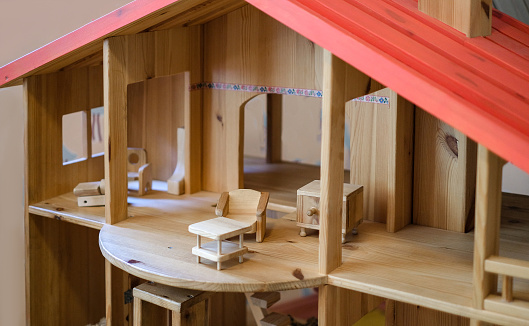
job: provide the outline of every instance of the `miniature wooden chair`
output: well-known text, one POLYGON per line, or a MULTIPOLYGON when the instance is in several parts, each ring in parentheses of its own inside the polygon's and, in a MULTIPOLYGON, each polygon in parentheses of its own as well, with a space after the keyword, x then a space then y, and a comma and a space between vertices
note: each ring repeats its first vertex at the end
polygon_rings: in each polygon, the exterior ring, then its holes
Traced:
POLYGON ((155 283, 143 283, 133 289, 134 302, 133 306, 134 326, 142 326, 142 300, 164 308, 171 311, 171 325, 204 326, 209 325, 209 315, 207 302, 211 296, 211 292, 205 292, 193 290, 178 288, 155 283))
POLYGON ((150 163, 147 163, 147 154, 145 149, 139 148, 128 148, 127 163, 128 181, 133 181, 138 180, 139 186, 137 195, 142 196, 148 191, 152 189, 152 179, 151 168, 150 163))
POLYGON ((256 241, 261 243, 264 239, 266 230, 266 210, 269 199, 269 193, 248 189, 240 189, 222 193, 217 205, 215 212, 218 217, 225 217, 242 222, 247 223, 252 226, 251 230, 246 233, 256 233, 256 241))

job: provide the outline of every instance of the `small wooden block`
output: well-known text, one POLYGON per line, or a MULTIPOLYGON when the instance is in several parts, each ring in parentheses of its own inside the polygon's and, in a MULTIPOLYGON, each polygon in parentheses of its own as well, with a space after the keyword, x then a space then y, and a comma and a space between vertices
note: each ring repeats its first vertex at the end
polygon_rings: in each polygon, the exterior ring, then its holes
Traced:
POLYGON ((103 194, 100 190, 100 182, 95 181, 97 182, 86 182, 80 183, 75 187, 73 191, 74 195, 78 197, 85 196, 95 196, 103 194))
POLYGON ((217 255, 217 245, 216 241, 212 241, 202 245, 200 248, 196 247, 196 246, 192 248, 192 254, 216 262, 221 262, 235 258, 243 255, 248 252, 248 247, 239 248, 238 244, 233 243, 229 242, 222 242, 222 251, 221 255, 217 255))
POLYGON ((272 305, 280 300, 280 293, 278 292, 256 292, 258 293, 254 293, 251 297, 250 296, 252 304, 264 309, 268 309, 272 305))
POLYGON ((264 318, 260 322, 262 326, 287 326, 291 324, 291 321, 289 317, 278 313, 273 312, 264 318))
POLYGON ((133 296, 140 299, 170 310, 180 312, 189 308, 197 303, 206 299, 212 294, 212 293, 194 290, 172 287, 155 283, 143 283, 133 289, 133 296))
POLYGON ((103 206, 105 205, 105 195, 99 195, 95 196, 88 196, 78 197, 78 206, 81 207, 103 206))

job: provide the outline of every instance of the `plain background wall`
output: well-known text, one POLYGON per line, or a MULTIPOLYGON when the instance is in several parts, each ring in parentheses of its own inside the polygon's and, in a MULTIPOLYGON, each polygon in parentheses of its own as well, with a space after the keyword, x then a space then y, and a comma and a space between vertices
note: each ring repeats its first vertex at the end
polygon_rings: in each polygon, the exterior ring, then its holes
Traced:
MULTIPOLYGON (((25 325, 24 296, 24 245, 23 222, 23 105, 22 86, 0 89, 0 274, 2 281, 2 295, 0 295, 0 325, 25 325)), ((129 2, 128 0, 92 0, 88 1, 72 0, 0 0, 0 10, 3 14, 0 23, 0 67, 33 50, 129 2)), ((511 185, 506 185, 506 191, 529 193, 529 179, 526 174, 517 172, 515 168, 510 167, 505 170, 507 180, 516 181, 511 185)))
MULTIPOLYGON (((2 280, 2 295, 0 295, 0 325, 25 325, 24 250, 23 215, 23 128, 23 95, 21 86, 0 90, 0 276, 2 280)), ((131 1, 129 0, 92 0, 88 1, 72 0, 0 0, 0 11, 2 15, 0 22, 0 67, 103 15, 131 1)))

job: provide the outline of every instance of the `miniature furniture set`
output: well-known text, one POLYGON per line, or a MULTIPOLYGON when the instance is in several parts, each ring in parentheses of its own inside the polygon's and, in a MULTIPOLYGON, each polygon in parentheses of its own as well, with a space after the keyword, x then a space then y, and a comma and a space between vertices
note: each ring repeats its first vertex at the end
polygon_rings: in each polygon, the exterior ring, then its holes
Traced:
POLYGON ((192 248, 192 253, 197 256, 197 262, 200 263, 200 257, 204 258, 217 262, 217 269, 221 271, 221 263, 226 260, 239 256, 239 262, 243 263, 243 255, 249 250, 243 246, 244 238, 245 233, 256 233, 256 242, 262 242, 266 232, 266 209, 269 198, 269 194, 265 192, 260 192, 249 189, 240 189, 222 193, 216 207, 215 214, 220 217, 196 223, 189 226, 189 232, 197 235, 197 246, 192 248), (223 248, 223 241, 239 235, 239 246, 226 241, 223 248), (201 245, 201 236, 212 239, 216 242, 211 242, 201 245))
MULTIPOLYGON (((137 300, 123 300, 141 280, 169 287, 209 292, 208 313, 217 325, 244 325, 245 294, 318 287, 318 319, 320 325, 350 325, 385 301, 387 324, 415 326, 426 320, 429 325, 524 325, 528 324, 529 256, 524 198, 501 193, 502 168, 506 160, 529 173, 529 56, 529 27, 493 9, 491 0, 273 0, 137 0, 1 68, 0 88, 23 84, 25 97, 26 203, 25 223, 27 324, 86 325, 106 316, 108 326, 137 324, 140 300, 161 302, 155 291, 137 300), (259 192, 232 192, 244 186, 244 107, 256 96, 265 94, 267 114, 277 113, 278 96, 322 97, 320 189, 300 193, 301 203, 275 204, 273 191, 267 208, 288 214, 283 218, 266 220, 267 196, 259 192), (89 155, 85 160, 62 164, 61 120, 63 115, 104 106, 105 155, 89 155), (80 207, 73 190, 78 184, 104 179, 105 207, 80 207), (137 154, 139 193, 152 188, 146 196, 129 196, 128 148, 143 148, 137 154), (312 218, 317 217, 319 232, 300 238, 298 222, 315 227, 312 218), (344 139, 350 141, 350 175, 344 180, 344 139), (233 245, 243 264, 227 262, 229 245, 233 245), (342 245, 342 235, 358 227, 358 235, 342 245), (237 234, 244 244, 221 242, 237 234), (216 227, 218 221, 231 223, 224 231, 216 227), (213 239, 212 245, 200 243, 203 235, 213 239), (502 219, 502 200, 504 213, 521 214, 502 219), (304 216, 296 221, 297 208, 304 216)), ((265 173, 260 183, 275 182, 271 189, 289 188, 293 195, 313 178, 285 186, 271 173, 265 173)), ((267 140, 281 139, 276 116, 267 120, 267 140)), ((161 325, 165 317, 158 313, 144 314, 142 320, 161 325)))

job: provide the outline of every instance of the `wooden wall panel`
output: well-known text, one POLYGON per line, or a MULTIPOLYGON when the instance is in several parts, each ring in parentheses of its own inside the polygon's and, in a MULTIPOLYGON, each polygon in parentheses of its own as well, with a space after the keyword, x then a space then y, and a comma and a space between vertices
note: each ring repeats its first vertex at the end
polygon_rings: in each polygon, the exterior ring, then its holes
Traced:
POLYGON ((29 214, 28 219, 27 241, 28 245, 26 267, 29 274, 29 280, 26 284, 28 296, 28 325, 83 325, 97 323, 105 314, 105 296, 104 259, 99 250, 98 237, 98 230, 84 227, 40 216, 29 214))
MULTIPOLYGON (((323 49, 315 44, 264 14, 251 6, 246 6, 204 25, 204 81, 313 89, 322 90, 323 66, 323 49)), ((239 136, 243 127, 238 121, 242 118, 240 109, 243 104, 257 94, 253 93, 232 94, 240 92, 211 90, 205 90, 204 95, 204 123, 202 181, 203 189, 217 192, 230 190, 236 187, 242 187, 242 156, 232 150, 242 148, 239 136), (231 122, 228 115, 237 120, 231 122), (239 179, 231 179, 228 175, 234 176, 239 179)), ((370 93, 371 79, 352 67, 346 66, 345 99, 350 99, 370 93)))
POLYGON ((127 94, 127 129, 128 147, 137 147, 144 148, 147 152, 147 162, 151 164, 153 179, 166 181, 174 172, 177 162, 177 129, 184 127, 185 98, 190 89, 186 82, 185 73, 175 75, 150 79, 146 81, 128 85, 127 94))
MULTIPOLYGON (((107 138, 105 142, 105 156, 107 160, 105 167, 105 174, 109 180, 107 184, 107 223, 114 224, 126 218, 126 199, 127 195, 126 166, 127 131, 127 85, 158 77, 167 76, 185 72, 189 72, 189 82, 194 83, 200 82, 202 78, 202 26, 196 26, 162 31, 115 37, 106 40, 104 45, 105 87, 105 125, 107 138)), ((201 91, 187 96, 184 115, 186 130, 186 147, 188 151, 186 155, 186 192, 195 192, 200 190, 201 140, 201 91)))
MULTIPOLYGON (((84 111, 88 117, 92 108, 102 106, 103 78, 101 66, 97 66, 44 75, 30 77, 25 80, 25 101, 27 110, 26 121, 26 171, 28 195, 27 203, 31 204, 72 191, 79 182, 94 181, 104 178, 103 157, 93 158, 89 156, 84 161, 63 165, 62 138, 62 119, 63 115, 80 111, 84 111)), ((91 139, 90 128, 88 128, 88 119, 86 139, 91 139)))
POLYGON ((468 318, 418 306, 391 300, 387 300, 386 309, 386 326, 420 326, 424 325, 435 326, 466 326, 470 325, 470 321, 468 318))
POLYGON ((422 110, 417 108, 415 122, 415 152, 414 177, 413 222, 417 224, 460 232, 465 232, 466 225, 472 225, 476 178, 477 144, 450 126, 422 110))
POLYGON ((319 287, 318 320, 320 325, 352 325, 362 318, 366 314, 381 305, 385 299, 380 297, 375 296, 355 291, 328 285, 319 287))
MULTIPOLYGON (((393 233, 411 222, 412 210, 413 146, 413 116, 414 108, 412 104, 388 88, 371 93, 375 96, 389 96, 389 104, 381 104, 357 102, 349 102, 346 109, 348 113, 351 139, 351 166, 350 183, 364 185, 364 219, 383 223, 387 223, 387 230, 393 233)), ((375 89, 382 85, 373 85, 375 89)))

